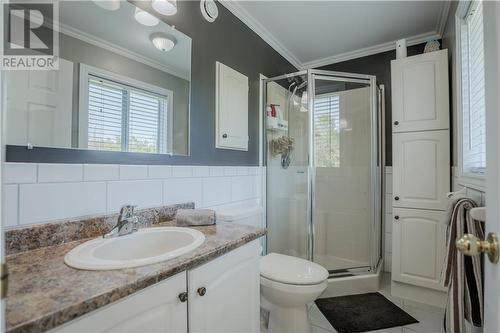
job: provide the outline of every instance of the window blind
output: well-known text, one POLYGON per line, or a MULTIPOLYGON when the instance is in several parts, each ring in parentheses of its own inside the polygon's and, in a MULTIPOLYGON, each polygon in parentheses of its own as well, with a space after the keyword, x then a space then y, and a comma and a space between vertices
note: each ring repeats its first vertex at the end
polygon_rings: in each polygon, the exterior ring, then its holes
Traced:
POLYGON ((88 98, 88 147, 92 149, 136 152, 167 153, 167 110, 168 100, 166 96, 159 95, 148 91, 89 75, 88 98))
POLYGON ((485 133, 485 103, 484 60, 483 21, 483 11, 482 2, 472 2, 461 28, 461 49, 462 112, 462 168, 465 173, 483 174, 486 166, 485 133))
POLYGON ((338 95, 328 95, 330 96, 316 97, 314 101, 314 119, 315 141, 315 163, 317 167, 340 167, 340 99, 338 95))
POLYGON ((123 110, 126 109, 127 92, 120 87, 111 83, 105 82, 96 78, 89 78, 88 99, 88 149, 121 151, 122 147, 123 127, 122 128, 123 118, 123 110))

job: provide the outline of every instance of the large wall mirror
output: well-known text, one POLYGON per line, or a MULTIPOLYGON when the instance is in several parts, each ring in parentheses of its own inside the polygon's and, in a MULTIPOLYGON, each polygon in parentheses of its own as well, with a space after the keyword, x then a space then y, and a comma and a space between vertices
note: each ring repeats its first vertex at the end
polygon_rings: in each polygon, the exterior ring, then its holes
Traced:
POLYGON ((59 70, 30 70, 6 71, 3 90, 6 127, 5 140, 7 145, 58 148, 69 148, 105 151, 180 155, 189 155, 189 111, 191 64, 191 38, 126 1, 119 2, 119 8, 107 8, 98 1, 60 1, 59 5, 60 35, 60 55, 59 70))

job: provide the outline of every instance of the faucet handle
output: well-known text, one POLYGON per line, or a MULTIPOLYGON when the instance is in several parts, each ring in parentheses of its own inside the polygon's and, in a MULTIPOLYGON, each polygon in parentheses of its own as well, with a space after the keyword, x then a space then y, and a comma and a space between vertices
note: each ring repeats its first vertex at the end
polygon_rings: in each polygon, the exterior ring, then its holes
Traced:
POLYGON ((134 209, 138 206, 134 205, 125 205, 121 207, 120 214, 120 218, 129 218, 133 216, 134 214, 134 209))

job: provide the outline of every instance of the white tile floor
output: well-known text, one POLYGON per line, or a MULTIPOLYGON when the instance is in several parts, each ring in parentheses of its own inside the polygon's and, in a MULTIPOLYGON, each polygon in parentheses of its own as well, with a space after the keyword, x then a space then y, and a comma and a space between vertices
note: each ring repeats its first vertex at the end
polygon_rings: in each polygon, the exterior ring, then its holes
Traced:
MULTIPOLYGON (((418 323, 401 327, 371 331, 378 333, 444 333, 443 324, 444 310, 442 309, 419 303, 408 301, 398 298, 392 296, 390 292, 390 274, 385 274, 383 278, 381 289, 379 292, 391 301, 400 307, 420 322, 418 323)), ((312 326, 312 333, 336 333, 336 331, 319 310, 315 304, 310 307, 309 316, 312 326)), ((267 331, 263 323, 262 328, 263 333, 267 331)))
MULTIPOLYGON (((392 296, 390 292, 390 275, 385 273, 383 280, 381 289, 379 292, 412 316, 420 322, 402 327, 401 327, 372 331, 378 333, 440 333, 444 332, 443 327, 443 322, 444 310, 439 308, 419 303, 408 301, 398 298, 392 296)), ((313 304, 310 309, 309 316, 312 326, 312 333, 335 333, 336 331, 315 305, 313 304)))

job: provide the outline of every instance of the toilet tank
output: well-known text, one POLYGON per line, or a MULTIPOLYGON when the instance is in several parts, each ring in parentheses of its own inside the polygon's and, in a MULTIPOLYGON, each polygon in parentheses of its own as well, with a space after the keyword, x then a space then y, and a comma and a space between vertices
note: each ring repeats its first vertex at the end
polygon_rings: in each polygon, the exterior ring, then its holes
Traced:
POLYGON ((241 224, 249 225, 257 227, 263 227, 262 220, 262 208, 257 205, 249 205, 245 206, 236 206, 224 208, 216 209, 216 217, 217 221, 229 222, 241 224))

